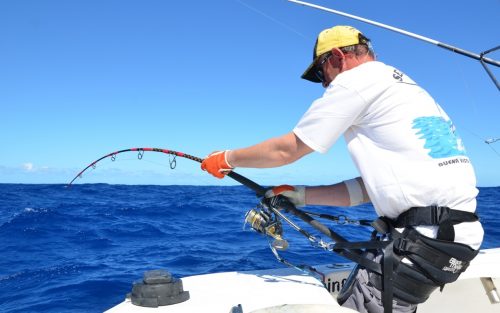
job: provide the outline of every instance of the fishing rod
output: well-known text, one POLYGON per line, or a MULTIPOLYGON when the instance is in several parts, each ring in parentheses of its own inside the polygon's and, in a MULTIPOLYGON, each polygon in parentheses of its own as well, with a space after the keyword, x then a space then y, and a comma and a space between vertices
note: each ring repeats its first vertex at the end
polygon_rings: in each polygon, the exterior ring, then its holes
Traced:
MULTIPOLYGON (((90 168, 95 168, 97 163, 109 157, 114 162, 117 154, 128 152, 138 152, 138 159, 141 160, 145 152, 156 152, 163 153, 169 155, 173 155, 174 159, 170 161, 170 165, 171 169, 174 169, 176 165, 176 161, 175 157, 181 157, 195 161, 200 163, 204 160, 201 158, 184 153, 172 150, 157 148, 130 148, 113 152, 106 155, 96 160, 91 163, 77 174, 70 182, 66 187, 70 187, 77 178, 81 178, 83 173, 90 168)), ((253 190, 259 196, 264 196, 266 189, 254 182, 239 174, 235 172, 229 172, 228 176, 245 186, 253 190)))
MULTIPOLYGON (((159 148, 130 148, 117 151, 107 154, 92 162, 74 177, 66 187, 70 187, 77 178, 81 178, 84 172, 91 168, 95 169, 97 163, 108 158, 115 162, 117 154, 128 152, 137 152, 139 161, 143 158, 144 152, 156 152, 174 156, 174 159, 170 160, 170 165, 171 169, 174 169, 176 165, 176 157, 180 157, 201 163, 203 162, 203 159, 189 154, 172 150, 159 148)), ((298 209, 284 197, 279 196, 271 203, 267 199, 265 205, 271 208, 276 208, 276 212, 282 208, 285 212, 289 212, 301 219, 336 242, 348 242, 345 238, 335 232, 323 224, 319 222, 306 213, 298 209)), ((227 176, 247 187, 255 192, 257 196, 264 197, 265 193, 267 189, 247 178, 231 170, 227 175, 227 176)), ((311 239, 312 236, 308 233, 302 230, 301 233, 311 239)))
MULTIPOLYGON (((279 255, 278 250, 287 250, 288 242, 282 237, 283 233, 282 220, 286 221, 293 228, 308 239, 313 246, 338 254, 357 263, 370 268, 380 274, 384 274, 380 264, 363 257, 364 249, 375 249, 380 248, 380 242, 358 242, 352 243, 322 223, 311 217, 313 215, 334 221, 338 224, 353 223, 354 221, 348 219, 344 216, 334 216, 303 211, 297 208, 285 197, 280 195, 270 198, 264 197, 267 189, 247 178, 231 170, 226 175, 252 190, 261 198, 260 204, 255 208, 248 211, 245 216, 245 225, 249 223, 252 229, 274 240, 269 240, 269 246, 277 260, 283 264, 314 275, 319 275, 324 282, 325 275, 309 265, 294 265, 279 255), (320 232, 331 238, 334 242, 328 243, 304 230, 285 216, 281 211, 293 214, 320 232)), ((166 154, 174 158, 169 160, 171 170, 176 167, 176 157, 182 157, 202 164, 203 159, 189 154, 168 149, 154 148, 129 148, 107 154, 89 164, 74 177, 66 187, 70 187, 77 178, 81 178, 84 172, 91 168, 95 169, 98 162, 108 158, 115 162, 117 154, 128 152, 138 152, 137 158, 141 160, 145 152, 154 152, 166 154)), ((367 221, 357 221, 358 225, 369 226, 367 221)))
POLYGON ((468 51, 427 37, 398 28, 385 24, 347 13, 321 6, 303 1, 295 0, 287 0, 290 2, 313 8, 346 17, 379 27, 414 38, 448 50, 480 61, 480 62, 493 82, 499 91, 500 89, 500 85, 491 71, 486 64, 489 64, 500 68, 500 61, 485 57, 485 55, 500 49, 500 46, 487 50, 479 54, 468 51))

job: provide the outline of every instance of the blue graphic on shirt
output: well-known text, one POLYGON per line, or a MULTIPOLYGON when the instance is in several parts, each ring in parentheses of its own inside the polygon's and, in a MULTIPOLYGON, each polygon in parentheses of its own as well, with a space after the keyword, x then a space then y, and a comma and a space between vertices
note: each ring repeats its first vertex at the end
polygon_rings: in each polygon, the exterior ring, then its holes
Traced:
POLYGON ((446 158, 456 156, 466 156, 466 151, 461 138, 457 133, 454 126, 451 121, 447 121, 443 118, 438 116, 431 116, 427 117, 420 117, 413 120, 413 129, 418 129, 417 135, 421 135, 418 137, 425 140, 424 148, 431 150, 428 154, 433 158, 446 158))

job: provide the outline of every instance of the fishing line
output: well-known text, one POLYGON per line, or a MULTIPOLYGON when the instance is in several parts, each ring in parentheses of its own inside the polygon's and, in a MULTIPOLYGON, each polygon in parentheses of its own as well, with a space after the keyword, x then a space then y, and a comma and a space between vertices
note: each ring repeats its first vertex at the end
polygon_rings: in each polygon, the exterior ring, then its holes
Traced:
POLYGON ((235 1, 239 3, 247 8, 264 17, 281 26, 301 37, 307 40, 308 40, 308 37, 298 31, 290 26, 278 20, 250 5, 240 0, 235 1))
POLYGON ((500 153, 495 149, 494 148, 492 145, 494 143, 498 141, 500 141, 500 138, 492 138, 484 140, 485 143, 488 144, 488 145, 497 155, 498 156, 500 157, 500 153))
MULTIPOLYGON (((459 69, 460 77, 463 83, 464 87, 464 94, 468 95, 473 109, 473 113, 476 118, 479 117, 480 119, 480 111, 477 96, 474 95, 465 74, 462 62, 458 62, 455 66, 459 69)), ((485 143, 488 144, 495 142, 496 140, 492 142, 489 142, 489 137, 479 135, 464 127, 462 128, 475 136, 485 143)), ((494 148, 490 146, 496 154, 500 156, 498 153, 494 148)))
POLYGON ((466 128, 463 129, 465 130, 482 141, 483 143, 487 144, 498 157, 500 157, 500 153, 491 145, 493 144, 499 141, 500 141, 500 136, 499 138, 489 137, 484 137, 477 134, 466 128))

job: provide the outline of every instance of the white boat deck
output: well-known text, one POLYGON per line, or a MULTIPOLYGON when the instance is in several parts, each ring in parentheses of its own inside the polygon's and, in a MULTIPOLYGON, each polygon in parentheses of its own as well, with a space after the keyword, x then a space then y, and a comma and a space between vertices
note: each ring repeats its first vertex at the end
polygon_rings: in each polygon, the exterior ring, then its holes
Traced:
MULTIPOLYGON (((190 292, 190 299, 183 303, 155 308, 146 308, 133 305, 129 299, 106 311, 110 313, 131 312, 160 312, 177 313, 196 312, 237 313, 306 312, 310 313, 335 312, 355 312, 338 306, 335 297, 344 279, 348 276, 352 265, 318 266, 318 270, 329 273, 325 280, 326 287, 316 278, 290 268, 244 272, 230 272, 191 276, 182 278, 184 290, 190 292), (237 309, 241 304, 241 310, 237 309)), ((475 312, 488 313, 492 312, 500 313, 500 304, 491 304, 479 277, 492 277, 496 285, 500 287, 500 248, 481 251, 458 281, 445 286, 443 292, 435 291, 426 303, 419 305, 418 313, 442 313, 451 312, 456 313, 475 312)))
POLYGON ((107 312, 111 313, 124 312, 166 312, 170 313, 203 312, 220 312, 229 313, 232 308, 241 305, 244 313, 284 304, 312 304, 321 305, 322 309, 327 306, 332 313, 332 307, 337 307, 333 312, 351 312, 353 311, 340 308, 336 301, 324 287, 320 281, 313 277, 299 272, 297 270, 285 268, 285 269, 244 272, 230 272, 193 276, 182 278, 184 290, 190 292, 190 299, 185 302, 169 306, 158 307, 154 309, 135 306, 128 299, 107 312))

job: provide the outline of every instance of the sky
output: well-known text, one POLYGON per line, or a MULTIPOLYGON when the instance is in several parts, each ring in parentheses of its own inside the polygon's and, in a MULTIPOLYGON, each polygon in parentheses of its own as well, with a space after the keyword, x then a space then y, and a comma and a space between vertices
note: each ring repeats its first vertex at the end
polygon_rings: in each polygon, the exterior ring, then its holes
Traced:
MULTIPOLYGON (((323 94, 322 86, 302 80, 300 76, 311 61, 313 46, 319 31, 337 25, 353 25, 372 40, 378 60, 399 68, 429 92, 451 117, 464 142, 475 169, 479 186, 500 186, 500 141, 487 145, 484 140, 500 137, 500 103, 499 92, 478 61, 439 48, 431 44, 354 20, 280 0, 148 1, 114 0, 29 0, 5 1, 0 2, 0 183, 67 183, 82 169, 94 160, 113 151, 134 147, 154 147, 175 150, 202 157, 216 150, 244 147, 290 132, 312 102, 323 94)), ((500 42, 500 0, 458 1, 394 1, 315 0, 314 3, 397 27, 476 53, 498 46, 500 42)), ((107 158, 78 179, 77 183, 231 185, 237 184, 229 178, 218 180, 200 170, 197 162, 178 158, 176 169, 170 169, 168 156, 150 152, 139 161, 136 153, 119 154, 114 162, 107 158)), ((239 173, 261 184, 330 184, 359 175, 341 138, 327 154, 312 153, 292 165, 271 169, 236 169, 239 173)), ((490 66, 491 71, 500 79, 498 68, 490 66)), ((499 60, 500 54, 498 50, 489 57, 499 60)))

